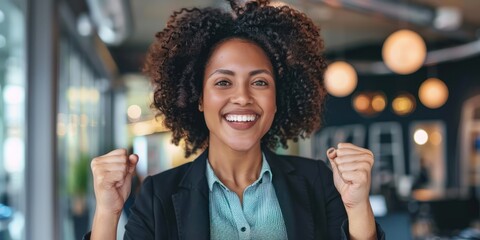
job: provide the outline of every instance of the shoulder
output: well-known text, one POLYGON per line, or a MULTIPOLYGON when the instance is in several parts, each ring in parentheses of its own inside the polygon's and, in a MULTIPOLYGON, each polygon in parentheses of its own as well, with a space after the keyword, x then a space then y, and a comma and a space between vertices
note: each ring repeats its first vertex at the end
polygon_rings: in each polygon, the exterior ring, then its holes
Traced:
POLYGON ((189 162, 173 168, 154 175, 149 176, 145 180, 145 185, 152 191, 154 195, 161 198, 164 197, 168 197, 172 194, 178 191, 179 185, 186 174, 192 165, 192 162, 189 162))
POLYGON ((166 180, 175 182, 179 183, 192 164, 192 162, 189 162, 162 172, 151 176, 153 182, 163 182, 166 180))
POLYGON ((315 180, 319 178, 325 177, 329 178, 332 174, 331 170, 326 164, 325 160, 320 160, 303 157, 297 156, 286 155, 282 155, 271 153, 272 161, 277 162, 273 164, 281 165, 283 169, 292 169, 296 175, 300 175, 308 179, 315 180))
MULTIPOLYGON (((333 173, 325 161, 296 156, 280 155, 274 154, 272 157, 272 164, 276 165, 277 173, 283 173, 278 175, 279 177, 286 176, 294 176, 305 183, 316 197, 317 201, 329 201, 329 199, 333 199, 339 195, 335 188, 333 180, 333 173)), ((274 179, 275 177, 275 171, 274 173, 274 179)))

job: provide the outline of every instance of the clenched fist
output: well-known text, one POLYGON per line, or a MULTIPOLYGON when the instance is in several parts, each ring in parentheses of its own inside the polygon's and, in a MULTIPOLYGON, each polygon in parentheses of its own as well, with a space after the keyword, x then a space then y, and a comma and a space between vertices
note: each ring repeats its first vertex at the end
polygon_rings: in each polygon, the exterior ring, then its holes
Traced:
POLYGON ((369 201, 369 194, 371 182, 371 172, 374 161, 373 155, 371 151, 354 145, 349 143, 339 143, 337 149, 331 148, 326 152, 331 164, 334 178, 334 184, 341 196, 343 202, 347 210, 355 207, 369 201))
POLYGON ((104 213, 120 216, 124 204, 130 193, 131 189, 132 177, 135 171, 136 165, 138 161, 138 156, 134 154, 128 154, 126 149, 116 149, 102 156, 97 157, 92 160, 91 165, 94 183, 94 189, 96 200, 96 211, 100 211, 104 213))

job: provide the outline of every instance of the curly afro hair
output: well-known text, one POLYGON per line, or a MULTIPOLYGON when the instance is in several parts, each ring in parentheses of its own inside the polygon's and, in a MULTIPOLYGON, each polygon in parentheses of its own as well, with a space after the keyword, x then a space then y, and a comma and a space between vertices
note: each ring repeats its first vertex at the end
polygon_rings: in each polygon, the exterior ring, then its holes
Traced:
POLYGON ((203 114, 197 109, 201 96, 204 70, 208 59, 212 52, 219 43, 232 38, 238 38, 253 42, 263 48, 272 63, 276 83, 277 111, 271 127, 262 139, 261 145, 274 149, 280 146, 287 148, 287 139, 297 141, 299 137, 304 138, 320 127, 322 111, 326 94, 323 82, 323 74, 326 64, 323 55, 323 40, 319 33, 319 28, 304 14, 288 6, 276 7, 269 5, 269 0, 257 0, 240 5, 234 0, 229 0, 231 12, 215 8, 184 8, 172 14, 164 30, 156 34, 156 41, 151 45, 145 62, 144 73, 151 79, 154 90, 154 99, 152 105, 158 112, 157 116, 163 116, 165 126, 172 131, 172 142, 178 146, 181 139, 185 139, 185 153, 187 157, 198 150, 207 147, 209 134, 203 114))

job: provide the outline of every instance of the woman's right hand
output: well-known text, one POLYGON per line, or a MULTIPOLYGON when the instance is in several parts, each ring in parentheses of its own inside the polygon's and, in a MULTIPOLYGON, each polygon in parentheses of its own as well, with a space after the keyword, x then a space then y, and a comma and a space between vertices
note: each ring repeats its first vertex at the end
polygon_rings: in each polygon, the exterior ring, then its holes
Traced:
POLYGON ((100 212, 103 214, 120 216, 125 202, 129 195, 131 190, 132 177, 135 172, 135 170, 139 157, 135 154, 128 154, 126 149, 116 149, 102 156, 97 157, 92 160, 91 165, 94 183, 94 189, 96 201, 96 213, 100 212))

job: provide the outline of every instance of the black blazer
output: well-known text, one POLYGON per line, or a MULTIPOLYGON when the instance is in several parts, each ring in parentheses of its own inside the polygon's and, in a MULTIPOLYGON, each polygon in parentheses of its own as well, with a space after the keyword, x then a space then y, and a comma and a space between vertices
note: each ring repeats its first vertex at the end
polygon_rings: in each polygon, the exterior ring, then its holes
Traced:
MULTIPOLYGON (((206 161, 208 154, 207 149, 194 161, 150 177, 146 178, 134 205, 131 210, 131 215, 125 227, 124 239, 139 239, 143 240, 152 239, 158 240, 162 239, 210 239, 209 202, 209 192, 206 175, 206 161)), ((263 150, 273 175, 273 183, 286 226, 288 239, 348 239, 348 227, 347 216, 339 194, 334 187, 332 173, 323 161, 319 161, 298 157, 277 155, 268 150, 263 150)), ((377 224, 377 233, 378 239, 384 239, 384 234, 377 224)))

